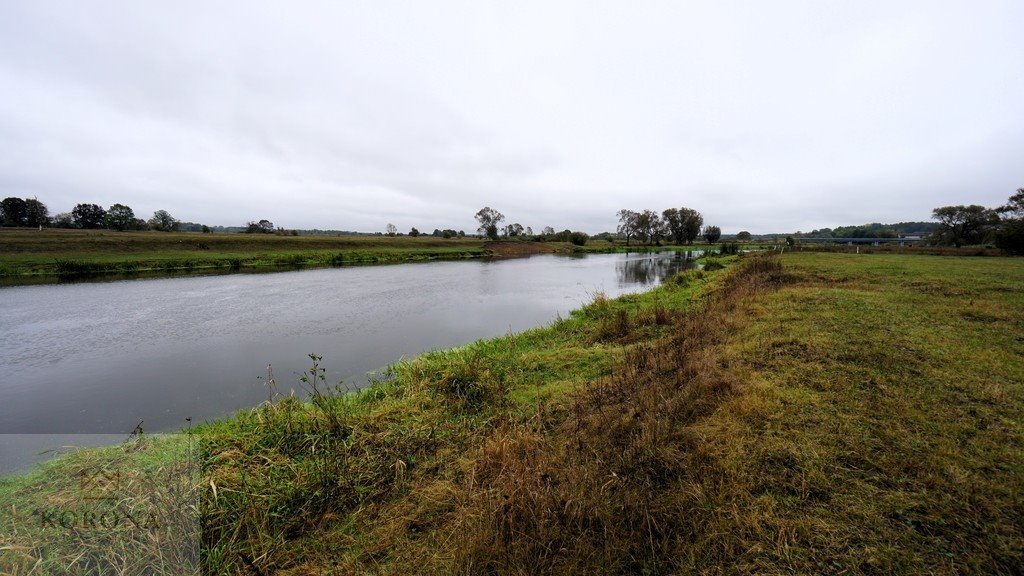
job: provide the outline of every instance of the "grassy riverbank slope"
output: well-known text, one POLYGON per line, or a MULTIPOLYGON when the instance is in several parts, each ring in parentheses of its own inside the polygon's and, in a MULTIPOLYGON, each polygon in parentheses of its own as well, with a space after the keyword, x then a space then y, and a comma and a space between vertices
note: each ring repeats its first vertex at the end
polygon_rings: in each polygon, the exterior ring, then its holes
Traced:
MULTIPOLYGON (((395 366, 388 380, 353 396, 318 394, 310 405, 287 398, 195 430, 202 442, 202 525, 206 568, 225 574, 454 574, 657 574, 682 573, 844 574, 1014 574, 1024 562, 1024 306, 1022 259, 797 253, 729 259, 725 271, 689 272, 649 293, 596 302, 549 327, 427 355, 395 366)), ((38 545, 1 527, 0 557, 24 574, 43 553, 38 545)), ((53 470, 0 485, 0 500, 25 507, 52 474, 69 473, 58 465, 53 470)), ((75 561, 73 551, 49 547, 50 566, 75 561)))

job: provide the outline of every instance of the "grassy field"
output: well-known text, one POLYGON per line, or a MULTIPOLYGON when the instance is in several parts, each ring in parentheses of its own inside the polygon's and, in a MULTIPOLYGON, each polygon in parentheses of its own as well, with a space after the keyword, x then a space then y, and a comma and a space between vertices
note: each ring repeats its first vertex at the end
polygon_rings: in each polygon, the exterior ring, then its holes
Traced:
POLYGON ((47 229, 40 232, 35 230, 3 229, 0 233, 0 277, 39 276, 79 276, 101 274, 131 274, 152 271, 170 272, 210 269, 246 269, 291 266, 323 266, 368 263, 383 263, 435 259, 453 259, 485 256, 484 242, 478 239, 447 239, 432 237, 320 236, 286 236, 255 234, 216 234, 141 232, 125 232, 47 229))
MULTIPOLYGON (((649 293, 596 301, 552 326, 427 355, 395 366, 384 381, 356 395, 331 395, 312 367, 304 384, 315 393, 311 404, 285 398, 194 431, 202 439, 200 497, 205 567, 213 573, 236 574, 591 574, 923 574, 1017 574, 1024 563, 1024 269, 1023 259, 799 253, 723 258, 724 271, 687 272, 649 293)), ((40 546, 29 532, 14 532, 0 523, 0 567, 25 575, 37 561, 57 573, 82 560, 72 547, 40 546)), ((46 470, 0 483, 0 506, 25 510, 70 470, 60 462, 46 470)))

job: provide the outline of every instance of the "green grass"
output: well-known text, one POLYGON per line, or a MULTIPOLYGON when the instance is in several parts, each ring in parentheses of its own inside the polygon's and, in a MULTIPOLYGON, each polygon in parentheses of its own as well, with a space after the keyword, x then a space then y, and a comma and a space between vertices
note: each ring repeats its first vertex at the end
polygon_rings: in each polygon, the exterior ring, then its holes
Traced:
POLYGON ((197 573, 200 545, 199 501, 201 484, 197 445, 190 435, 143 436, 120 445, 71 451, 25 475, 0 477, 0 570, 4 574, 170 574, 197 573))
POLYGON ((286 236, 255 234, 216 234, 143 232, 127 232, 47 229, 40 232, 34 230, 4 229, 0 232, 0 277, 9 281, 37 277, 80 276, 103 274, 134 274, 150 272, 183 272, 208 269, 252 269, 305 266, 323 266, 481 257, 487 255, 483 241, 476 239, 447 239, 432 237, 322 236, 286 236))
MULTIPOLYGON (((380 383, 356 394, 319 396, 308 404, 286 397, 195 430, 202 441, 202 509, 204 564, 212 573, 649 574, 703 573, 820 574, 1016 574, 1024 560, 1024 259, 795 253, 778 256, 715 257, 725 270, 684 273, 650 292, 609 300, 602 296, 552 326, 425 355, 393 366, 380 383)), ((0 487, 0 506, 45 497, 46 471, 0 487)), ((0 531, 0 549, 29 563, 42 553, 32 540, 0 531)), ((57 555, 47 566, 66 566, 68 557, 57 555)))
POLYGON ((1024 343, 1024 260, 794 253, 783 259, 794 280, 789 286, 752 303, 752 321, 723 353, 742 362, 750 386, 708 421, 709 445, 723 469, 720 475, 736 483, 725 495, 742 511, 728 526, 748 531, 735 538, 747 550, 729 559, 761 572, 936 573, 1015 573, 1024 561, 1024 343))

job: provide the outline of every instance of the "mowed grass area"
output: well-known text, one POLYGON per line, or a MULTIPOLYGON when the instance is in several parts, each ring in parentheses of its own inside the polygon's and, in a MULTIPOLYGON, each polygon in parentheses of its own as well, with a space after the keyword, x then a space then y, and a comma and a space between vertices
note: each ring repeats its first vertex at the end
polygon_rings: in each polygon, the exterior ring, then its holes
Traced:
POLYGON ((483 241, 478 239, 447 239, 434 237, 336 236, 320 235, 298 236, 282 236, 271 234, 120 232, 102 230, 26 229, 0 229, 0 276, 43 275, 76 275, 143 272, 154 270, 172 271, 211 268, 251 268, 281 266, 312 266, 396 262, 416 260, 478 257, 486 255, 483 241))
POLYGON ((716 471, 692 487, 704 491, 714 514, 687 565, 707 569, 720 562, 728 569, 762 573, 931 574, 1016 574, 1024 564, 1024 259, 792 253, 782 259, 790 281, 781 289, 750 302, 750 320, 722 351, 722 362, 735 364, 746 385, 701 426, 702 448, 716 471))
MULTIPOLYGON (((647 293, 595 302, 548 327, 430 354, 396 365, 384 382, 354 395, 314 394, 311 404, 286 398, 194 430, 202 439, 203 567, 217 574, 1018 574, 1024 558, 1024 259, 809 253, 720 258, 726 269, 703 273, 691 270, 647 293)), ((58 573, 77 561, 74 549, 40 545, 21 533, 0 543, 0 567, 6 557, 13 573, 28 573, 36 561, 58 573)), ((8 481, 0 496, 25 507, 47 482, 45 474, 8 481)))

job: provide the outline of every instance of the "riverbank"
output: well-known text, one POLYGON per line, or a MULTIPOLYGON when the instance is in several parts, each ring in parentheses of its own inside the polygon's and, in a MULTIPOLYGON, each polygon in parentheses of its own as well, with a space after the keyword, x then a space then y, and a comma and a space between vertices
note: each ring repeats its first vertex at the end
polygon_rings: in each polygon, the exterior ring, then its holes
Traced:
POLYGON ((157 272, 174 274, 208 270, 249 271, 267 269, 403 262, 484 257, 489 255, 482 240, 474 239, 448 239, 433 237, 319 236, 285 236, 261 234, 126 232, 45 229, 41 230, 2 229, 0 233, 0 280, 9 283, 51 282, 60 278, 143 274, 157 272))
MULTIPOLYGON (((345 396, 322 395, 311 405, 276 396, 274 402, 224 421, 191 429, 191 435, 165 438, 142 449, 138 444, 80 452, 76 460, 62 460, 30 475, 5 479, 0 485, 0 502, 28 514, 46 501, 75 502, 77 485, 73 482, 83 470, 105 469, 112 460, 121 462, 118 468, 126 478, 175 466, 176 460, 166 455, 181 451, 181 444, 197 438, 202 446, 204 532, 211 535, 211 571, 219 573, 244 567, 251 547, 265 545, 264 537, 278 540, 282 526, 289 532, 308 522, 321 523, 314 516, 351 501, 353 494, 363 493, 368 499, 390 481, 378 474, 393 475, 391 453, 421 442, 428 425, 437 437, 427 443, 439 448, 451 439, 441 454, 402 454, 400 467, 418 476, 428 461, 450 469, 458 463, 451 457, 478 442, 489 429, 493 411, 489 406, 499 389, 510 416, 547 399, 563 397, 576 387, 608 373, 623 350, 663 336, 670 328, 671 318, 689 303, 689 296, 705 290, 713 276, 691 269, 658 289, 613 300, 596 293, 593 304, 545 328, 429 354, 395 366, 383 381, 367 391, 345 396), (271 490, 262 504, 236 482, 271 490), (244 531, 246 542, 236 540, 232 525, 244 531), (352 454, 336 459, 345 445, 352 454), (58 488, 59 494, 39 489, 43 486, 58 488), (335 490, 356 492, 343 495, 335 490)), ((8 540, 8 561, 38 561, 32 542, 61 536, 59 524, 40 534, 23 528, 22 537, 8 540)), ((133 537, 114 553, 127 557, 152 559, 161 553, 151 542, 132 550, 133 537)), ((75 547, 63 548, 50 540, 50 562, 59 563, 75 556, 75 547)), ((300 387, 311 390, 319 370, 311 367, 300 387)), ((145 492, 129 492, 118 501, 146 502, 145 492)), ((268 384, 268 393, 295 383, 268 384)), ((0 519, 0 535, 15 532, 0 519)), ((109 534, 96 535, 97 544, 112 541, 109 534)), ((328 382, 318 381, 319 391, 329 390, 328 382)), ((152 483, 143 481, 129 484, 134 488, 152 483)))
MULTIPOLYGON (((797 253, 722 259, 727 269, 713 272, 688 271, 650 292, 594 302, 547 327, 431 354, 395 366, 382 383, 355 395, 316 394, 309 405, 287 397, 193 431, 201 441, 201 517, 206 568, 216 573, 682 573, 691 572, 963 574, 1012 573, 1024 558, 1024 423, 1024 296, 1019 291, 1024 259, 797 253)), ((21 508, 70 469, 57 465, 50 471, 0 484, 0 500, 21 508)), ((38 544, 3 529, 6 558, 31 566, 38 558, 38 544)), ((327 388, 312 365, 304 384, 323 393, 327 388)))
POLYGON ((703 250, 707 246, 630 246, 604 241, 592 241, 584 246, 575 246, 567 242, 493 241, 476 238, 448 239, 431 236, 412 237, 249 234, 210 233, 117 232, 108 230, 26 229, 0 228, 0 285, 20 285, 43 284, 69 280, 93 280, 243 272, 268 272, 286 269, 464 259, 521 257, 537 254, 556 254, 703 250))

